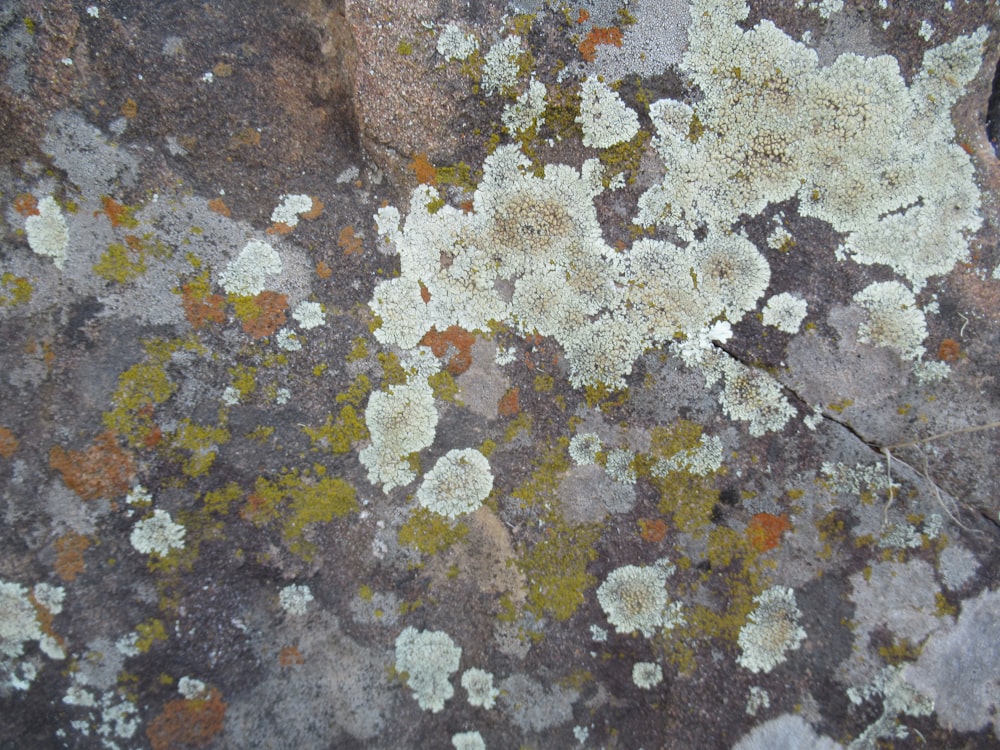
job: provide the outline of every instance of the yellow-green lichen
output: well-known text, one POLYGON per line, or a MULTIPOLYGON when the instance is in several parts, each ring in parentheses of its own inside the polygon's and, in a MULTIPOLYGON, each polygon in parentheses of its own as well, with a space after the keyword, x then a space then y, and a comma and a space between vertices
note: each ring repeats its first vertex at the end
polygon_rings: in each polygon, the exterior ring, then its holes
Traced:
POLYGON ((434 555, 463 540, 468 533, 468 527, 462 523, 453 523, 447 518, 425 508, 419 507, 412 511, 407 521, 399 528, 398 539, 401 544, 417 550, 426 555, 434 555))
POLYGON ((31 283, 27 278, 18 276, 9 272, 4 272, 0 278, 0 307, 12 306, 12 307, 24 304, 30 301, 33 290, 31 283))
POLYGON ((257 525, 262 526, 280 518, 284 537, 291 551, 306 559, 312 559, 317 546, 301 537, 311 526, 345 516, 357 509, 356 493, 353 486, 341 478, 326 476, 327 470, 323 465, 314 465, 311 471, 286 471, 274 480, 261 477, 256 480, 254 490, 248 500, 243 514, 257 525))
POLYGON ((442 370, 426 378, 428 383, 432 389, 435 399, 445 401, 456 402, 456 397, 459 390, 457 383, 451 373, 446 370, 442 370))
POLYGON ((172 446, 189 454, 188 458, 183 462, 182 469, 185 474, 192 477, 198 477, 208 472, 216 458, 218 446, 227 443, 230 438, 230 432, 223 425, 213 426, 197 424, 186 418, 181 421, 171 440, 172 446))
POLYGON ((566 522, 556 513, 547 515, 544 533, 536 543, 519 545, 515 565, 524 574, 528 587, 526 608, 539 617, 551 616, 558 620, 567 620, 585 600, 586 592, 596 584, 596 578, 587 572, 587 565, 598 557, 594 546, 600 536, 600 524, 573 525, 566 522))
POLYGON ((153 644, 157 641, 164 641, 168 638, 163 621, 155 618, 136 626, 136 632, 138 636, 135 646, 140 653, 145 653, 149 651, 153 644))

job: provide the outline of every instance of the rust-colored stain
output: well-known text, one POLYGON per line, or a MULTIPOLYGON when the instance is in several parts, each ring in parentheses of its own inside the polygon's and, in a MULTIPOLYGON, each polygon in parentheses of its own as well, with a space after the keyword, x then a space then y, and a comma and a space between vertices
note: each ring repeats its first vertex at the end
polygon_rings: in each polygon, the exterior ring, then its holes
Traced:
POLYGON ((500 400, 498 404, 498 413, 502 416, 513 416, 519 413, 520 409, 519 400, 519 387, 511 387, 500 400))
POLYGON ((639 520, 638 524, 640 528, 640 536, 645 542, 657 543, 663 541, 666 537, 669 528, 665 520, 659 518, 651 519, 644 518, 639 520))
POLYGON ((947 362, 953 362, 959 359, 961 352, 960 344, 956 340, 949 338, 945 338, 939 345, 937 355, 939 360, 947 362))
POLYGON ((86 501, 103 497, 110 498, 123 494, 129 490, 135 475, 135 467, 132 455, 120 447, 114 434, 109 431, 99 435, 90 447, 82 451, 66 450, 61 446, 53 446, 50 452, 50 466, 60 472, 66 485, 86 501))
POLYGON ((287 296, 270 290, 266 290, 254 297, 254 303, 257 309, 257 314, 247 318, 243 321, 243 330, 256 340, 273 335, 286 321, 287 296))
POLYGON ((435 356, 440 357, 444 356, 450 349, 454 349, 446 367, 452 375, 458 375, 468 370, 472 363, 471 349, 476 337, 463 328, 456 326, 451 326, 441 333, 434 327, 424 335, 420 343, 431 348, 435 356))
POLYGON ((58 538, 55 542, 56 559, 54 568, 58 576, 65 582, 74 581, 79 574, 85 571, 84 552, 90 547, 90 541, 87 537, 71 531, 58 538))
POLYGON ((15 210, 20 216, 27 217, 33 215, 39 215, 38 202, 34 195, 27 193, 22 193, 15 197, 13 204, 15 210))
POLYGON ((8 428, 0 426, 0 455, 4 458, 10 458, 17 449, 19 442, 13 432, 8 428))
POLYGON ((222 701, 220 692, 214 688, 203 698, 171 700, 165 705, 162 712, 151 721, 146 731, 153 750, 167 750, 187 746, 204 746, 222 731, 227 704, 222 701))
POLYGON ((222 198, 216 197, 208 201, 208 206, 209 210, 228 218, 231 216, 231 210, 222 198))
POLYGON ((339 232, 338 239, 338 244, 346 255, 360 255, 363 251, 363 245, 362 241, 355 233, 353 226, 348 225, 339 232))
POLYGON ((747 537, 756 550, 764 552, 774 549, 779 546, 782 533, 792 528, 787 514, 775 515, 764 512, 753 515, 748 524, 746 530, 747 537))
POLYGON ((294 646, 286 646, 281 649, 279 653, 279 662, 280 666, 285 667, 300 665, 304 663, 304 657, 299 649, 294 646))
POLYGON ((600 45, 613 45, 617 47, 621 47, 623 39, 622 31, 616 27, 594 27, 578 46, 581 55, 586 62, 593 62, 596 58, 596 48, 600 45))

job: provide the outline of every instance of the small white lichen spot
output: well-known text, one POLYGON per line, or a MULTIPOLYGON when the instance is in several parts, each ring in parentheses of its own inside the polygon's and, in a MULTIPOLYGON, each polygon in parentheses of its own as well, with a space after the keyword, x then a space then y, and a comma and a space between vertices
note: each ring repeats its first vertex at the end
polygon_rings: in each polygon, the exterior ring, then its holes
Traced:
POLYGON ((298 224, 300 215, 312 211, 314 206, 313 200, 309 195, 301 194, 287 194, 282 196, 280 204, 272 211, 271 222, 284 224, 289 227, 294 227, 298 224))
POLYGON ((259 240, 251 240, 244 247, 236 258, 230 262, 220 275, 219 282, 228 293, 243 296, 255 296, 263 291, 268 276, 282 273, 282 259, 270 244, 259 240))
POLYGON ((282 589, 279 593, 279 602, 281 606, 287 613, 297 616, 301 616, 307 613, 309 602, 314 600, 313 594, 308 586, 303 584, 292 584, 282 589))
POLYGON ((454 734, 451 740, 455 750, 486 750, 486 746, 482 737, 478 731, 469 731, 454 734))
POLYGON ((456 518, 477 509, 492 490, 494 478, 488 461, 482 453, 475 449, 453 449, 440 458, 426 475, 416 494, 416 499, 423 507, 450 518, 456 518))
POLYGON ((221 399, 224 405, 231 406, 239 404, 241 396, 240 391, 236 388, 232 386, 227 386, 224 390, 221 399))
MULTIPOLYGON (((0 655, 9 659, 15 659, 22 654, 25 641, 41 639, 42 635, 36 616, 36 612, 29 599, 27 589, 20 584, 0 581, 0 655)), ((6 671, 7 665, 0 659, 0 672, 6 671)))
POLYGON ((769 672, 776 666, 786 660, 788 651, 798 649, 806 635, 799 622, 801 613, 797 606, 792 589, 775 585, 754 598, 756 607, 741 630, 738 639, 742 652, 738 659, 740 665, 754 673, 769 672))
POLYGON ((622 448, 617 448, 609 452, 607 456, 606 473, 613 479, 618 482, 625 484, 635 484, 637 476, 633 463, 636 455, 633 451, 622 448))
POLYGON ((499 690, 495 688, 493 683, 494 677, 492 673, 476 668, 471 668, 462 673, 461 684, 468 694, 468 701, 471 705, 489 709, 494 707, 496 698, 499 694, 499 690))
POLYGON ((325 324, 325 316, 321 304, 317 302, 307 301, 303 301, 296 306, 292 313, 293 318, 298 322, 301 328, 308 330, 319 326, 325 324))
POLYGON ((156 554, 162 556, 166 555, 173 549, 184 549, 185 526, 174 523, 167 511, 156 509, 151 516, 137 522, 130 535, 130 540, 133 547, 142 554, 156 554))
POLYGON ((919 359, 925 351, 922 343, 927 335, 926 321, 923 312, 918 308, 914 294, 898 281, 874 282, 855 295, 853 300, 867 311, 867 319, 859 326, 858 337, 861 342, 893 349, 905 359, 919 359))
POLYGON ((203 681, 186 676, 182 676, 178 682, 178 692, 185 698, 191 700, 198 698, 206 693, 207 687, 203 681))
POLYGON ((659 664, 651 662, 638 662, 633 666, 632 675, 633 681, 636 686, 642 689, 651 689, 662 682, 663 676, 662 668, 659 664))
POLYGON ((33 590, 35 601, 41 606, 48 610, 53 615, 61 613, 62 609, 62 605, 65 597, 65 589, 61 587, 42 582, 43 583, 36 584, 33 590))
POLYGON ((454 695, 454 689, 448 678, 460 667, 461 650, 444 631, 419 631, 408 625, 395 640, 395 667, 397 672, 406 674, 406 682, 421 709, 436 713, 442 710, 446 701, 454 695))
POLYGON ((935 32, 935 28, 933 24, 927 20, 922 20, 918 33, 922 38, 929 41, 935 32))
POLYGON ((464 32, 460 27, 453 23, 448 23, 440 35, 436 46, 437 52, 447 60, 465 60, 478 49, 478 41, 474 34, 464 32))
POLYGON ((92 18, 99 18, 100 13, 98 7, 94 5, 89 5, 86 9, 87 14, 92 18))
POLYGON ((581 98, 580 113, 575 121, 582 127, 584 145, 597 148, 607 148, 631 140, 639 130, 638 115, 623 102, 619 95, 595 76, 589 76, 583 82, 580 94, 581 98))
POLYGON ((126 497, 126 504, 138 507, 145 507, 152 505, 153 499, 151 495, 146 488, 141 485, 135 485, 126 497))
POLYGON ((37 208, 38 213, 27 217, 25 221, 25 231, 30 248, 38 255, 52 258, 57 268, 62 269, 67 258, 67 249, 69 238, 68 229, 59 206, 53 197, 46 196, 38 201, 37 208))
POLYGON ((278 347, 285 351, 298 351, 302 349, 302 341, 296 333, 286 328, 282 328, 275 334, 275 341, 278 347))
POLYGON ((669 603, 666 591, 666 578, 672 573, 672 566, 666 563, 643 567, 628 565, 613 570, 597 590, 597 598, 608 619, 618 633, 628 634, 639 630, 648 638, 660 627, 671 628, 679 622, 678 603, 669 603))
POLYGON ((747 703, 745 710, 748 715, 755 716, 760 711, 770 707, 770 698, 768 692, 763 688, 759 686, 751 686, 748 693, 747 703))
POLYGON ((405 457, 430 445, 434 439, 438 417, 432 390, 424 379, 392 387, 389 391, 376 391, 370 397, 365 412, 365 420, 370 434, 371 444, 359 452, 359 460, 368 470, 369 482, 383 485, 383 490, 387 492, 395 487, 409 484, 415 476, 405 457))
POLYGON ((580 745, 584 744, 589 737, 589 728, 585 726, 576 725, 578 726, 574 726, 573 733, 575 738, 580 745))
POLYGON ((601 449, 601 441, 598 435, 594 433, 578 433, 571 438, 568 448, 569 455, 577 465, 587 465, 594 464, 601 449))
POLYGON ((793 334, 798 332, 802 321, 807 313, 807 304, 805 300, 790 293, 784 292, 770 297, 763 309, 763 318, 762 322, 766 325, 775 327, 782 331, 793 334))

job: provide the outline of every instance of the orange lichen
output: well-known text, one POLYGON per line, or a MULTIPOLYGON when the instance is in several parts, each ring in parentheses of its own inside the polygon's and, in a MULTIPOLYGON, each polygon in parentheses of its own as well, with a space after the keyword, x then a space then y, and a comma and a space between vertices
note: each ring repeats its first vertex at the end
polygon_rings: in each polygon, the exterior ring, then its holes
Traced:
POLYGON ((118 445, 116 437, 113 432, 106 432, 96 437, 91 447, 83 451, 68 451, 60 446, 54 446, 50 452, 50 466, 61 473, 65 483, 84 500, 91 500, 103 497, 109 498, 123 494, 130 488, 135 475, 135 468, 132 456, 118 445))
POLYGON ((115 200, 109 196, 102 196, 102 212, 95 212, 95 216, 103 212, 109 219, 113 227, 132 227, 137 224, 136 220, 132 217, 132 210, 115 200))
POLYGON ((224 298, 218 294, 205 293, 202 284, 188 284, 182 285, 182 301, 185 317, 195 330, 202 328, 207 322, 221 323, 225 321, 224 298))
POLYGON ((231 211, 223 199, 218 197, 208 200, 208 206, 209 210, 228 218, 231 216, 231 211))
POLYGON ((266 229, 266 233, 272 235, 285 235, 291 233, 294 228, 290 225, 284 222, 276 222, 266 229))
POLYGON ((254 313, 244 318, 242 326, 244 331, 255 339, 260 339, 271 335, 286 322, 286 311, 287 299, 286 295, 271 291, 265 290, 253 298, 254 313))
POLYGON ((412 172, 420 184, 437 185, 437 175, 435 167, 431 164, 425 153, 420 153, 415 156, 413 160, 409 163, 408 167, 412 172))
POLYGON ((663 541, 666 537, 668 530, 668 526, 665 520, 659 518, 653 519, 644 519, 639 519, 638 524, 640 528, 640 537, 645 541, 655 543, 663 541))
POLYGON ((162 712, 151 721, 146 731, 153 750, 170 750, 185 746, 204 746, 222 731, 227 704, 222 701, 220 691, 213 689, 203 698, 172 700, 165 705, 162 712))
POLYGON ((39 215, 38 204, 37 199, 32 194, 26 193, 21 193, 14 199, 13 206, 16 212, 20 215, 25 217, 33 215, 39 215))
POLYGON ((10 458, 17 449, 19 442, 11 430, 5 427, 0 426, 0 455, 4 458, 10 458))
POLYGON ((138 108, 137 102, 132 98, 128 98, 122 105, 120 109, 120 113, 125 119, 130 120, 134 119, 137 116, 138 108))
POLYGON ((322 279, 326 279, 331 277, 333 272, 330 266, 326 262, 321 260, 317 264, 315 268, 316 274, 322 279))
POLYGON ((519 400, 519 387, 511 387, 500 400, 498 404, 498 413, 502 416, 513 416, 519 413, 520 409, 519 400))
POLYGON ((576 22, 577 24, 581 24, 589 20, 590 16, 589 12, 585 9, 581 8, 578 15, 576 22))
POLYGON ((234 149, 241 147, 252 147, 259 146, 261 139, 261 131, 251 127, 246 127, 241 130, 232 136, 230 140, 230 148, 234 149))
POLYGON ((940 361, 951 362, 958 360, 961 354, 961 348, 958 342, 950 338, 946 338, 940 343, 937 355, 940 361))
POLYGON ((317 198, 311 195, 312 206, 310 210, 300 214, 300 218, 312 221, 319 217, 322 213, 325 207, 325 205, 317 198))
POLYGON ((345 255, 357 255, 363 253, 363 244, 361 239, 356 236, 353 226, 348 225, 339 232, 338 239, 338 244, 344 252, 345 255))
POLYGON ((593 62, 596 58, 596 47, 600 45, 613 45, 620 48, 624 39, 621 30, 616 27, 594 27, 585 38, 578 46, 581 55, 586 62, 593 62))
POLYGON ((425 304, 430 302, 431 298, 431 294, 429 290, 422 282, 418 282, 420 289, 420 295, 422 300, 425 304))
POLYGON ((451 355, 446 367, 451 374, 457 376, 469 369, 472 361, 471 352, 472 346, 475 341, 475 336, 463 328, 456 326, 451 326, 443 332, 438 332, 434 326, 421 339, 420 344, 430 347, 435 356, 439 357, 446 356, 450 351, 451 355))
POLYGON ((84 552, 90 547, 90 541, 87 537, 71 531, 60 537, 55 542, 56 558, 54 569, 62 581, 69 582, 75 580, 78 574, 83 573, 85 569, 84 552))
POLYGON ((294 646, 286 646, 281 649, 279 653, 279 662, 280 666, 285 667, 300 665, 304 664, 304 657, 299 649, 294 646))
POLYGON ((746 534, 753 547, 760 552, 764 552, 774 549, 779 545, 782 533, 792 528, 786 513, 778 516, 764 512, 760 512, 751 518, 746 529, 746 534))

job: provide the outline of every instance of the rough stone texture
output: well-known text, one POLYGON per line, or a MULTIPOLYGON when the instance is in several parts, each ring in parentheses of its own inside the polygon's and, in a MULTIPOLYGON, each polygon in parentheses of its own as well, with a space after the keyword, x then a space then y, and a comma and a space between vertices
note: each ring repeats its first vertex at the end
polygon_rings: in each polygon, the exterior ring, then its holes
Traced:
MULTIPOLYGON (((426 226, 459 226, 499 209, 474 202, 484 160, 499 145, 519 143, 533 174, 601 159, 609 186, 593 199, 605 252, 599 268, 546 269, 587 293, 610 277, 631 300, 613 313, 637 325, 649 279, 631 276, 630 248, 643 237, 682 253, 677 226, 636 227, 638 198, 677 168, 658 157, 649 103, 665 98, 705 106, 684 67, 686 27, 705 15, 680 13, 663 29, 664 3, 585 0, 556 9, 540 2, 343 0, 7 1, 0 4, 0 606, 0 748, 448 747, 455 733, 479 731, 488 747, 728 748, 995 747, 998 740, 997 567, 1000 562, 1000 164, 985 134, 985 114, 1000 50, 997 2, 966 0, 844 4, 751 0, 744 30, 768 20, 831 66, 842 54, 893 55, 907 85, 918 76, 925 51, 986 26, 982 65, 951 112, 956 156, 974 167, 983 225, 968 241, 968 257, 915 293, 927 326, 924 362, 951 369, 941 382, 921 382, 910 359, 859 340, 866 313, 853 298, 873 282, 906 281, 883 265, 861 265, 837 254, 844 237, 788 199, 728 227, 754 245, 770 267, 770 284, 747 315, 651 348, 636 359, 622 389, 571 385, 566 353, 555 338, 522 334, 518 321, 429 337, 414 351, 379 344, 370 303, 380 281, 413 272, 380 208, 395 207, 405 222, 417 183, 433 191, 426 226), (384 493, 357 457, 371 443, 364 412, 373 391, 426 379, 439 419, 432 444, 401 459, 415 480, 384 493), (615 632, 595 594, 614 569, 672 564, 666 584, 672 628, 631 636, 615 632), (437 714, 422 710, 394 660, 395 640, 404 628, 444 632, 463 652, 452 696, 437 714), (494 489, 476 511, 454 521, 419 508, 414 490, 443 454, 474 448, 489 460, 494 489), (806 637, 766 674, 742 668, 739 635, 763 590, 790 587, 806 637), (640 135, 612 150, 584 147, 577 122, 579 83, 596 70, 638 116, 640 135), (223 272, 251 240, 270 244, 282 262, 257 296, 226 295, 223 272), (762 377, 773 378, 792 417, 760 436, 720 407, 720 393, 760 411, 762 377), (30 247, 25 225, 41 201, 58 206, 69 235, 62 269, 30 247), (516 87, 489 95, 478 88, 483 55, 511 33, 522 37, 516 87), (502 128, 503 112, 533 79, 546 87, 545 122, 514 137, 502 128), (129 542, 134 528, 157 511, 184 527, 183 548, 143 554, 129 542), (808 314, 795 334, 761 324, 765 300, 785 291, 808 301, 808 314), (449 22, 478 37, 479 54, 460 64, 436 53, 437 37, 449 22), (489 671, 502 692, 491 710, 470 704, 459 677, 470 668, 489 671), (722 466, 701 473, 678 469, 710 439, 722 447, 722 466), (287 194, 314 198, 294 228, 270 220, 287 194), (579 467, 569 455, 571 438, 597 434, 595 462, 579 467), (285 612, 278 593, 295 584, 313 594, 302 613, 285 612), (291 314, 303 301, 322 305, 325 324, 305 329, 291 314), (637 662, 661 666, 664 681, 640 690, 631 678, 637 662), (631 59, 661 38, 660 57, 631 59), (768 244, 778 225, 795 244, 768 244)), ((429 233, 422 265, 469 289, 505 259, 501 240, 474 263, 429 233)), ((544 225, 509 218, 505 234, 540 268, 551 259, 544 225)), ((422 285, 404 312, 419 321, 435 300, 422 285)), ((735 87, 768 70, 735 70, 722 59, 717 68, 735 87)), ((500 278, 490 290, 509 303, 521 276, 500 278)), ((740 0, 693 0, 721 17, 740 0)), ((447 238, 468 252, 477 228, 447 238)), ((695 118, 684 124, 688 144, 703 135, 695 118)), ((719 265, 714 284, 739 271, 719 265)))

